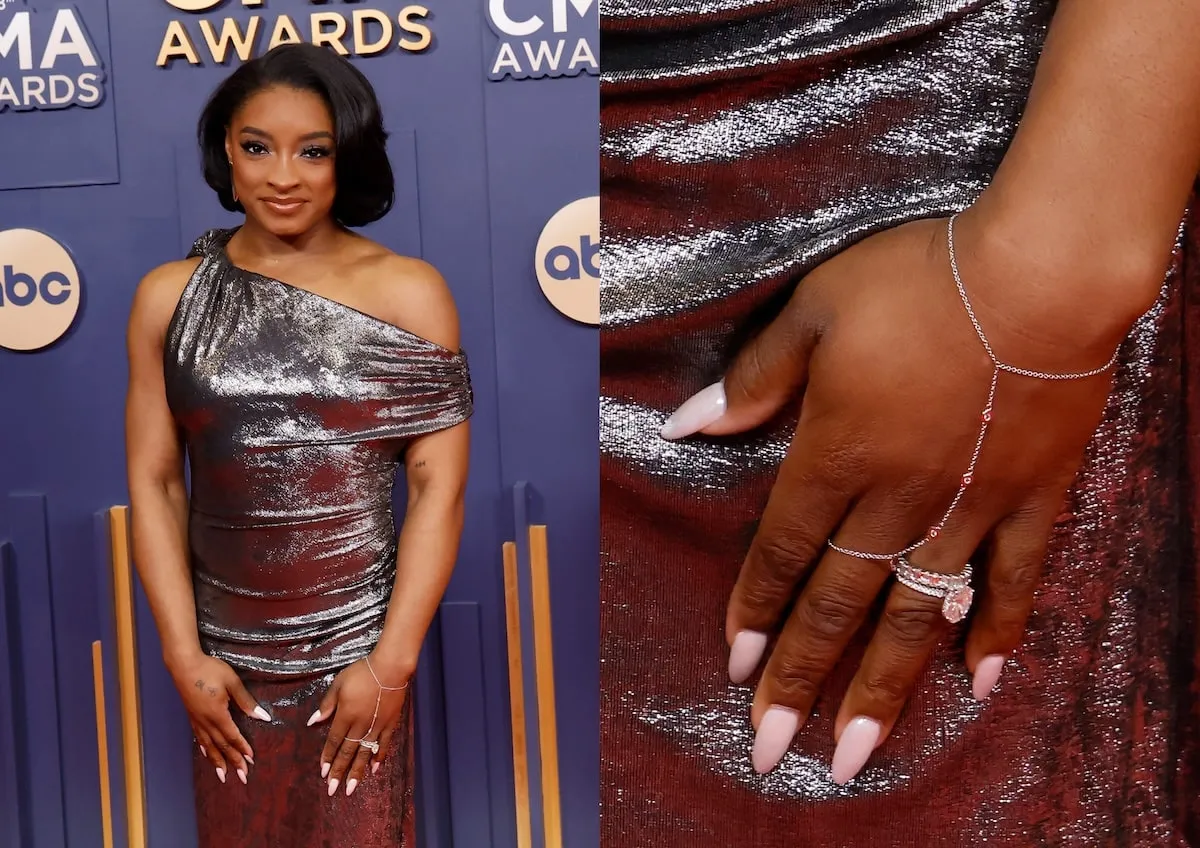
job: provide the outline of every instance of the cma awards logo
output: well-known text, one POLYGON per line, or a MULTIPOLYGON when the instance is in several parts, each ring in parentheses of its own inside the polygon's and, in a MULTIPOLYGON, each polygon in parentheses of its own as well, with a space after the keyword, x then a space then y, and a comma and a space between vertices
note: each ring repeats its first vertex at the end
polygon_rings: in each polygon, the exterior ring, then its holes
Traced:
POLYGON ((574 76, 583 73, 598 75, 599 9, 597 0, 549 0, 548 7, 545 0, 486 0, 489 25, 500 39, 489 61, 489 80, 574 76))
POLYGON ((67 250, 50 236, 31 229, 0 230, 0 347, 18 351, 31 351, 46 347, 63 336, 75 320, 80 304, 81 297, 79 272, 67 250))
POLYGON ((94 107, 103 101, 105 73, 95 42, 90 38, 82 16, 74 6, 68 5, 45 11, 35 11, 20 0, 0 0, 0 110, 51 110, 73 106, 94 107))
POLYGON ((556 213, 545 226, 537 244, 535 270, 543 294, 558 311, 581 323, 598 325, 600 310, 600 273, 599 260, 600 200, 597 195, 574 201, 556 213))

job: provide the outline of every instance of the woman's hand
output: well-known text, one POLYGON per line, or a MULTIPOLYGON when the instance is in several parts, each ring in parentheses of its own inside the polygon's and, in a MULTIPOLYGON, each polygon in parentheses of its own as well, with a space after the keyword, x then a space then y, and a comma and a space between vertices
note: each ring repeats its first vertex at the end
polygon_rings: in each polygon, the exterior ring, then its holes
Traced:
MULTIPOLYGON (((946 626, 939 600, 890 581, 889 563, 841 555, 827 547, 827 540, 860 552, 890 555, 920 540, 942 518, 964 479, 984 414, 993 368, 967 317, 949 271, 945 220, 915 222, 868 238, 821 266, 805 279, 782 314, 739 355, 724 381, 698 394, 667 420, 663 437, 743 432, 766 422, 804 391, 799 423, 728 605, 729 677, 740 684, 758 668, 770 636, 781 630, 756 690, 751 719, 757 730, 752 759, 758 772, 773 770, 810 714, 824 681, 883 589, 888 595, 871 642, 836 716, 833 780, 848 782, 887 736, 946 626)), ((958 574, 986 540, 986 562, 975 562, 978 601, 970 625, 965 659, 980 700, 994 687, 1004 661, 1020 644, 1053 523, 1106 403, 1111 374, 1074 381, 1048 381, 1001 374, 981 457, 964 495, 938 536, 909 554, 908 561, 925 570, 958 574)), ((1050 296, 1044 279, 1033 281, 1011 268, 973 262, 980 254, 966 241, 975 224, 958 228, 960 265, 980 321, 1001 361, 1036 370, 1085 371, 1102 365, 1132 322, 1128 315, 1062 285, 1050 296)))
POLYGON ((368 761, 372 766, 372 773, 377 772, 389 749, 392 736, 400 722, 407 693, 407 681, 391 680, 384 676, 386 666, 376 665, 376 670, 382 676, 377 681, 364 658, 342 670, 333 680, 317 711, 308 722, 310 726, 333 717, 321 758, 321 773, 328 781, 328 795, 333 796, 344 778, 346 795, 350 796, 365 776, 368 761), (377 753, 373 753, 353 739, 379 743, 377 753), (401 689, 382 689, 380 683, 388 687, 405 687, 401 689))
POLYGON ((241 781, 245 784, 248 778, 249 766, 253 764, 253 751, 232 719, 229 706, 236 704, 247 716, 269 722, 271 717, 252 697, 232 667, 224 661, 202 654, 167 664, 180 693, 196 739, 204 756, 212 763, 221 782, 225 783, 228 768, 232 766, 241 781))

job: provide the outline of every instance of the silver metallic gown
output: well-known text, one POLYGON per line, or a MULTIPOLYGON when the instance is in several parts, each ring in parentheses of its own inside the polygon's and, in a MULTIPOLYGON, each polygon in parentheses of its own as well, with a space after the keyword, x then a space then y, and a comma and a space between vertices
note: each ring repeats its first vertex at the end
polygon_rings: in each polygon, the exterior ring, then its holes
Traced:
POLYGON ((328 798, 318 768, 326 728, 305 726, 335 672, 369 653, 380 635, 396 573, 397 538, 392 507, 393 484, 407 444, 414 437, 456 425, 472 415, 472 395, 466 358, 391 324, 314 293, 233 266, 224 248, 234 230, 212 230, 198 240, 190 254, 202 259, 184 290, 166 335, 164 366, 168 402, 186 444, 191 477, 189 547, 201 641, 205 652, 230 663, 273 718, 270 724, 236 717, 257 758, 248 785, 219 783, 211 768, 197 753, 195 775, 202 848, 237 845, 252 848, 392 848, 412 845, 411 738, 403 727, 384 770, 367 778, 353 796, 328 798))
POLYGON ((663 442, 656 433, 668 414, 693 393, 718 379, 749 335, 769 322, 805 273, 867 235, 914 219, 943 216, 966 207, 988 183, 1018 123, 1054 4, 1043 0, 602 0, 602 447, 602 841, 631 848, 879 848, 1200 845, 1200 788, 1197 783, 1196 492, 1200 372, 1194 227, 1189 223, 1163 297, 1125 345, 1109 408, 1059 523, 1029 633, 988 703, 973 701, 959 637, 937 654, 894 732, 855 780, 841 788, 830 780, 833 717, 860 655, 861 639, 829 681, 815 712, 776 771, 761 777, 751 769, 750 689, 728 683, 723 629, 726 603, 795 423, 784 419, 746 437, 663 442))

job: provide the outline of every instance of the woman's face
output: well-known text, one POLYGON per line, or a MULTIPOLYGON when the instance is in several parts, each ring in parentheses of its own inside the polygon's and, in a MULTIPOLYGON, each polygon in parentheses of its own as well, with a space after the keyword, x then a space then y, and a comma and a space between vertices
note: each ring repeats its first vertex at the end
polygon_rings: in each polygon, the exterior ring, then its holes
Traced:
POLYGON ((226 152, 230 159, 236 196, 246 210, 247 217, 274 235, 284 237, 301 235, 327 218, 333 206, 336 189, 334 130, 332 115, 321 97, 312 92, 285 87, 270 87, 249 97, 234 114, 226 137, 226 152))

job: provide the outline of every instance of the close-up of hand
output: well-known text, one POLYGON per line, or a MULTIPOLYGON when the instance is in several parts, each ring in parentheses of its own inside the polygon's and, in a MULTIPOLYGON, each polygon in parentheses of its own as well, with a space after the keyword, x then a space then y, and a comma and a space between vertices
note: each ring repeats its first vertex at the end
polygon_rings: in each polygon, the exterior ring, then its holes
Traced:
MULTIPOLYGON (((967 620, 966 661, 975 698, 984 699, 996 684, 1005 660, 1019 647, 1040 576, 1049 534, 1103 412, 1112 381, 1111 370, 1078 380, 1048 380, 1001 372, 989 404, 994 367, 972 325, 950 274, 945 219, 916 221, 869 237, 813 270, 799 285, 787 306, 735 359, 723 380, 689 399, 664 425, 663 437, 722 436, 754 430, 800 401, 799 422, 730 599, 725 627, 731 680, 741 684, 757 671, 774 636, 753 700, 754 768, 765 773, 776 766, 813 709, 827 677, 883 593, 887 593, 873 636, 836 716, 832 777, 838 784, 851 780, 888 736, 936 645, 949 630, 940 599, 891 581, 891 562, 844 555, 827 546, 830 539, 840 548, 882 556, 910 548, 947 517, 942 529, 906 556, 913 566, 928 571, 959 575, 971 562, 976 601, 967 620), (982 446, 972 475, 964 477, 978 443, 982 446), (984 418, 990 423, 980 444, 984 418)), ((1087 309, 1110 311, 1083 316, 1078 292, 1059 279, 1053 298, 1035 287, 1047 284, 1017 269, 965 261, 974 255, 963 237, 959 260, 979 320, 1001 362, 1048 372, 1084 372, 1102 367, 1135 319, 1137 312, 1084 297, 1087 309)))
POLYGON ((317 711, 308 722, 309 726, 332 719, 321 758, 321 774, 327 781, 329 796, 334 795, 340 785, 344 785, 346 796, 351 795, 364 778, 369 764, 373 773, 377 772, 388 752, 392 736, 400 723, 407 694, 407 684, 381 677, 377 679, 364 658, 345 668, 334 678, 317 711), (358 740, 378 743, 377 752, 373 753, 358 740))
POLYGON ((255 753, 234 722, 230 710, 235 706, 249 717, 270 722, 270 716, 250 694, 232 667, 222 660, 201 654, 188 660, 171 664, 170 668, 201 752, 214 767, 221 782, 226 782, 228 772, 231 767, 243 784, 247 783, 250 768, 255 753))

